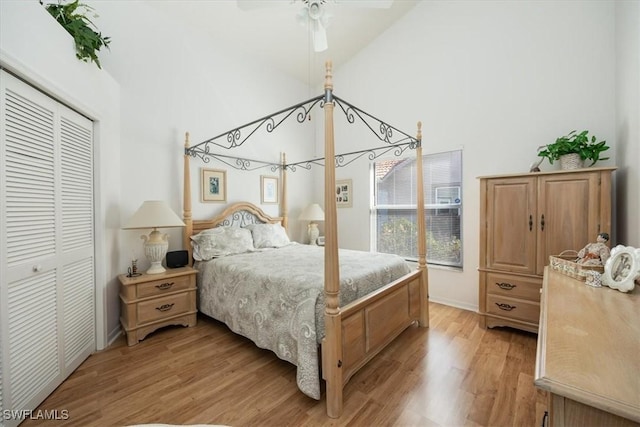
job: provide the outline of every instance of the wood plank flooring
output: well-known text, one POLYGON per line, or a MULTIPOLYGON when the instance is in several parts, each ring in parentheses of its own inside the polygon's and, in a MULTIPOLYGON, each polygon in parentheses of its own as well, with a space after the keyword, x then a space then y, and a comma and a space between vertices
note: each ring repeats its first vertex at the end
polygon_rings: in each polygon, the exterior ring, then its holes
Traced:
POLYGON ((345 403, 343 416, 335 421, 326 417, 324 401, 309 399, 297 389, 294 366, 277 358, 273 353, 257 348, 252 342, 230 332, 224 324, 203 316, 199 317, 197 326, 189 328, 177 327, 164 328, 150 335, 136 346, 128 347, 123 336, 108 349, 90 356, 38 409, 68 411, 69 418, 64 421, 25 420, 20 426, 120 426, 147 423, 186 424, 219 424, 235 426, 539 426, 546 407, 546 394, 533 386, 536 343, 536 335, 509 329, 479 329, 476 313, 430 303, 430 329, 411 327, 353 377, 344 390, 345 403))

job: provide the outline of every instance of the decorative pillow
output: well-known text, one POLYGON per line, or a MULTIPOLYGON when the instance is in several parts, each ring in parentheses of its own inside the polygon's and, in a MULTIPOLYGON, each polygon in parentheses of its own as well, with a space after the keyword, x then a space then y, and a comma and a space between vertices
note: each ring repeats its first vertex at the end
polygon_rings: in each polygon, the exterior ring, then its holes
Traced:
POLYGON ((216 257, 224 256, 248 252, 254 250, 251 232, 249 230, 237 227, 217 227, 211 229, 205 230, 191 237, 193 250, 193 258, 199 261, 206 261, 216 257))
POLYGON ((281 224, 278 223, 274 224, 251 224, 244 227, 250 230, 253 238, 253 244, 256 249, 281 247, 291 243, 286 233, 286 231, 281 224))

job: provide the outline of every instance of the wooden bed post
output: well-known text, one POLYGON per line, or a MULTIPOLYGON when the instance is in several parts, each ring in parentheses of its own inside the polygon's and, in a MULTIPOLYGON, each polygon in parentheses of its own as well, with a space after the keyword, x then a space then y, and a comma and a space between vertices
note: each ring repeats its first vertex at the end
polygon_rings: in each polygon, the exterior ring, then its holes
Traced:
POLYGON ((192 266, 192 248, 190 242, 190 235, 191 237, 193 227, 192 218, 190 174, 190 157, 187 151, 190 145, 189 140, 189 133, 185 132, 185 141, 184 148, 185 146, 184 159, 183 206, 183 220, 185 224, 185 227, 183 231, 183 246, 188 252, 189 265, 192 266))
POLYGON ((337 226, 337 207, 334 193, 335 185, 335 155, 333 117, 334 105, 332 93, 333 88, 332 77, 332 62, 326 61, 326 68, 324 109, 325 117, 325 192, 324 196, 325 206, 324 288, 325 296, 325 337, 322 348, 323 375, 326 381, 326 393, 327 415, 332 418, 337 418, 341 415, 343 408, 342 328, 339 305, 339 287, 340 283, 339 270, 337 226))
POLYGON ((287 185, 286 178, 287 180, 286 167, 286 154, 282 152, 281 157, 281 162, 282 166, 281 173, 282 182, 281 199, 281 205, 280 207, 281 211, 279 215, 283 217, 282 221, 282 225, 288 233, 288 216, 287 193, 287 185))
POLYGON ((417 135, 418 145, 416 151, 417 198, 417 213, 418 235, 418 268, 421 272, 420 289, 420 314, 419 325, 423 327, 429 327, 428 287, 428 276, 426 258, 426 238, 423 179, 422 144, 422 123, 418 121, 417 128, 417 135))

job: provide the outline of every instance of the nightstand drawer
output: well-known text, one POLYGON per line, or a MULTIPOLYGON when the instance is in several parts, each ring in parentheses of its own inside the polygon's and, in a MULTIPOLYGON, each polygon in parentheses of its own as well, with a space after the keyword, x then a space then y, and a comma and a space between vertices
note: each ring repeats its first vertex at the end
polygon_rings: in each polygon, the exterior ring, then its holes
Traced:
POLYGON ((487 313, 522 320, 533 323, 538 323, 539 319, 540 307, 538 303, 517 299, 513 299, 499 296, 487 295, 487 313))
POLYGON ((540 290, 542 286, 542 279, 525 277, 506 274, 494 273, 487 273, 486 289, 488 294, 505 296, 509 298, 519 298, 537 302, 540 302, 540 290))
POLYGON ((178 315, 187 312, 191 309, 191 302, 193 299, 193 292, 183 292, 183 293, 156 298, 146 301, 139 302, 137 305, 138 314, 137 318, 139 324, 142 324, 178 315))
POLYGON ((191 276, 180 276, 176 277, 172 277, 138 284, 136 292, 138 298, 143 298, 153 296, 160 296, 172 292, 188 289, 191 285, 191 276))

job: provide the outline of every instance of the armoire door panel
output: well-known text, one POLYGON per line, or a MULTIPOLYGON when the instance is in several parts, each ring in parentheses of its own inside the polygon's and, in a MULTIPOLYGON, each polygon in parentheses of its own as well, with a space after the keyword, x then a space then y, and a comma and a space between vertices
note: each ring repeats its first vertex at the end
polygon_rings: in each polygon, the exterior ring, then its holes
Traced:
POLYGON ((489 181, 487 191, 487 249, 487 268, 524 273, 533 273, 535 268, 535 238, 536 232, 531 222, 535 213, 535 178, 520 178, 516 179, 493 180, 489 181))
POLYGON ((566 250, 578 251, 590 242, 595 241, 598 233, 600 195, 599 195, 598 174, 591 173, 541 176, 538 182, 539 201, 538 206, 538 251, 537 274, 543 274, 544 266, 549 264, 549 256, 559 254, 566 250))

